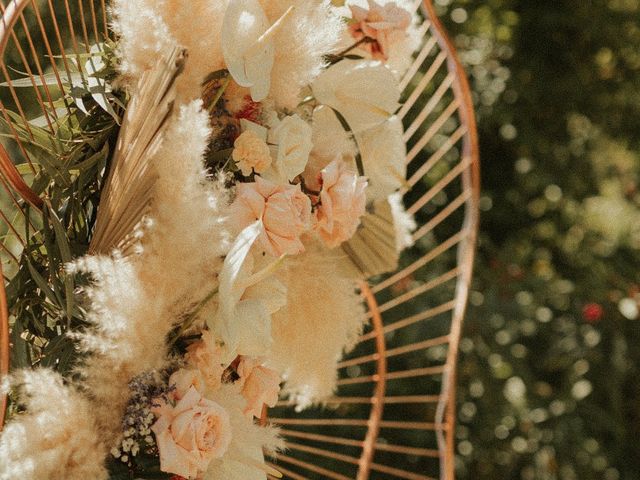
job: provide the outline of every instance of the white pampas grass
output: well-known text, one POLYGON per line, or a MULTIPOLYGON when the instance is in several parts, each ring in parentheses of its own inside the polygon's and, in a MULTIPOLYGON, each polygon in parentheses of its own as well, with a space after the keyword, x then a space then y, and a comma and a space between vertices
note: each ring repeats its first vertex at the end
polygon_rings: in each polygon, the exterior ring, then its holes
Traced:
POLYGON ((163 2, 157 2, 153 0, 113 0, 111 9, 113 17, 112 28, 119 39, 118 46, 118 55, 121 61, 120 68, 122 74, 127 78, 137 80, 143 72, 153 67, 158 58, 162 57, 163 53, 172 50, 176 45, 176 41, 162 17, 159 13, 158 8, 163 2))
POLYGON ((152 201, 147 230, 151 232, 142 239, 143 252, 138 256, 125 258, 111 257, 87 257, 76 262, 72 269, 91 273, 95 283, 87 291, 90 304, 88 319, 92 325, 81 337, 82 349, 90 355, 81 370, 85 385, 95 400, 95 408, 101 431, 110 442, 118 435, 120 419, 128 397, 127 383, 134 377, 146 371, 162 368, 166 355, 166 336, 183 315, 215 290, 217 283, 216 273, 221 269, 223 256, 228 248, 227 233, 224 222, 224 209, 228 203, 226 191, 220 183, 207 178, 202 159, 207 146, 210 132, 207 116, 199 100, 183 106, 171 120, 167 132, 168 141, 164 142, 155 157, 149 159, 156 179, 151 193, 152 201))
POLYGON ((27 408, 27 413, 19 415, 6 426, 0 437, 0 480, 28 479, 39 480, 57 479, 74 480, 102 480, 108 478, 104 465, 105 449, 97 432, 90 402, 71 386, 64 386, 61 376, 49 370, 23 371, 15 376, 13 385, 21 394, 20 400, 27 408))
POLYGON ((112 27, 119 37, 119 55, 121 59, 121 72, 126 78, 137 79, 146 70, 150 69, 168 51, 178 46, 187 50, 189 57, 183 74, 178 81, 178 97, 185 102, 201 97, 201 82, 210 73, 224 68, 220 37, 223 16, 228 2, 223 0, 194 0, 187 2, 180 0, 114 0, 112 7, 113 20, 112 27))
POLYGON ((406 249, 413 246, 414 242, 412 233, 416 230, 417 226, 416 220, 411 214, 406 211, 401 193, 396 193, 389 196, 388 201, 391 207, 395 231, 396 245, 397 252, 400 253, 406 249))
MULTIPOLYGON (((178 45, 187 50, 189 56, 184 73, 178 83, 178 97, 185 101, 197 98, 201 95, 201 83, 207 74, 225 68, 222 52, 221 29, 228 1, 197 0, 186 2, 179 0, 115 0, 112 9, 114 18, 113 27, 120 37, 121 72, 127 77, 137 78, 165 52, 178 45)), ((336 52, 338 44, 345 31, 345 25, 327 0, 262 0, 261 3, 271 24, 279 20, 291 6, 295 7, 274 37, 275 63, 272 72, 271 98, 279 108, 294 109, 299 102, 301 89, 311 83, 325 65, 325 55, 336 52)))
POLYGON ((295 8, 275 37, 275 61, 272 73, 271 97, 278 108, 293 109, 298 105, 302 88, 310 84, 326 65, 324 56, 336 52, 339 41, 345 30, 345 25, 327 0, 260 0, 271 23, 279 19, 291 6, 295 8))
POLYGON ((307 245, 305 253, 289 259, 277 275, 288 287, 287 305, 273 315, 272 335, 274 340, 269 365, 283 373, 285 380, 284 392, 290 394, 302 407, 333 395, 335 388, 337 364, 345 351, 349 351, 354 345, 366 320, 365 311, 361 296, 356 292, 357 284, 351 263, 341 249, 329 250, 314 242, 307 245))
POLYGON ((184 73, 179 80, 179 97, 185 100, 192 100, 201 96, 201 83, 209 73, 225 68, 222 52, 221 31, 225 11, 229 2, 228 0, 164 0, 164 7, 161 12, 170 31, 180 45, 188 51, 188 59, 184 73))

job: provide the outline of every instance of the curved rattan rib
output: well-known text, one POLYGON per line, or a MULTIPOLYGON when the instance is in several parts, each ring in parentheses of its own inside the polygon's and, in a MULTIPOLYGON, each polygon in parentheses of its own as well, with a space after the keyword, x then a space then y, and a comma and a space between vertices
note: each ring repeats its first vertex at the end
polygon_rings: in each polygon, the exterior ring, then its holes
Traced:
POLYGON ((462 326, 472 277, 479 220, 480 179, 479 162, 479 145, 475 115, 470 87, 464 70, 459 60, 455 49, 443 26, 435 12, 431 0, 425 0, 423 5, 427 15, 432 23, 432 30, 441 47, 447 54, 449 71, 454 74, 453 88, 455 96, 461 104, 460 113, 461 121, 467 130, 463 140, 463 158, 470 159, 470 168, 463 173, 463 182, 472 195, 468 202, 464 228, 468 233, 459 250, 459 264, 463 270, 456 294, 456 302, 450 335, 451 340, 447 360, 447 371, 444 377, 442 399, 437 409, 436 423, 447 427, 446 432, 438 434, 439 445, 441 450, 441 477, 450 480, 455 478, 455 454, 454 450, 455 438, 455 383, 457 363, 462 326))
POLYGON ((376 337, 377 382, 372 400, 372 405, 368 427, 367 435, 364 442, 362 454, 359 461, 357 480, 366 480, 369 476, 379 432, 383 413, 387 374, 386 346, 381 315, 376 299, 368 284, 361 285, 363 297, 365 298, 372 317, 371 321, 376 337))
MULTIPOLYGON (((16 192, 26 201, 37 208, 42 208, 42 199, 29 187, 26 184, 12 162, 4 147, 0 145, 0 172, 16 192)), ((32 0, 12 0, 7 7, 3 8, 4 12, 0 21, 0 61, 6 76, 6 69, 4 59, 4 55, 10 38, 14 33, 14 27, 18 21, 24 9, 30 4, 32 0)), ((25 125, 28 129, 28 123, 25 119, 25 125)), ((3 424, 0 418, 0 429, 3 424)), ((20 109, 21 109, 19 100, 17 103, 20 109)), ((24 151, 25 155, 30 162, 29 158, 24 151)), ((4 106, 2 108, 4 114, 4 106)))

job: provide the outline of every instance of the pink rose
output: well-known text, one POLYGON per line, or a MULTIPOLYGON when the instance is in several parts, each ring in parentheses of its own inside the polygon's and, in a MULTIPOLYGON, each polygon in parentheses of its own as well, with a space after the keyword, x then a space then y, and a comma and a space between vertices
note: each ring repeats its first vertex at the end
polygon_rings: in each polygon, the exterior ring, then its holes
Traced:
POLYGON ((174 388, 171 396, 176 400, 181 400, 187 393, 190 389, 192 387, 199 391, 203 390, 204 382, 203 378, 198 370, 180 369, 171 375, 168 382, 169 386, 174 388))
POLYGON ((366 193, 367 181, 365 177, 359 177, 356 173, 349 171, 345 163, 340 160, 335 160, 326 167, 320 173, 322 188, 320 195, 321 204, 316 213, 317 217, 317 229, 322 239, 329 248, 333 248, 350 239, 355 233, 366 210, 366 193))
POLYGON ((353 21, 349 28, 351 34, 356 41, 367 37, 375 41, 363 44, 363 48, 369 51, 373 58, 379 60, 388 60, 390 47, 396 42, 400 41, 405 37, 407 28, 411 25, 411 16, 409 12, 397 6, 394 1, 381 6, 373 0, 368 0, 369 10, 356 6, 351 6, 353 21))
POLYGON ((229 417, 226 411, 215 402, 206 399, 192 386, 180 401, 173 407, 162 400, 159 407, 154 408, 154 412, 158 418, 152 429, 155 434, 160 456, 161 471, 174 474, 193 480, 206 471, 210 463, 213 459, 222 457, 228 448, 231 441, 231 427, 229 417))
POLYGON ((200 340, 190 345, 187 349, 185 359, 189 365, 198 369, 208 387, 215 390, 221 385, 222 376, 226 368, 223 362, 223 357, 224 353, 222 347, 218 345, 210 331, 204 331, 200 340))
POLYGON ((237 369, 240 384, 242 387, 242 395, 246 399, 247 404, 244 410, 245 415, 261 418, 264 404, 273 407, 277 404, 280 388, 281 378, 279 374, 273 370, 262 366, 259 361, 246 357, 242 357, 237 369))
POLYGON ((278 257, 284 254, 300 254, 304 249, 300 236, 311 228, 311 201, 301 190, 299 185, 277 185, 256 176, 256 183, 242 183, 238 185, 236 198, 231 207, 231 217, 239 232, 259 220, 262 222, 262 231, 256 243, 261 248, 272 256, 278 257))

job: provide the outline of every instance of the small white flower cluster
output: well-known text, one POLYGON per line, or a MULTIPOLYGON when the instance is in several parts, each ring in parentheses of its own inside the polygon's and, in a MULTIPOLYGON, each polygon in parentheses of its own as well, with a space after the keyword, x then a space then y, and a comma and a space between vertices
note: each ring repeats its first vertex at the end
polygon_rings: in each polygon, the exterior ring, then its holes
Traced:
POLYGON ((131 394, 131 398, 127 406, 122 422, 123 435, 118 445, 113 447, 110 452, 113 457, 130 467, 134 465, 134 460, 140 453, 157 454, 156 442, 151 429, 156 419, 152 409, 156 399, 167 395, 170 389, 167 385, 162 375, 156 372, 149 372, 135 378, 130 382, 129 387, 131 394))
POLYGON ((110 452, 114 458, 118 459, 129 466, 132 466, 131 459, 136 457, 142 449, 147 449, 155 446, 155 441, 151 431, 151 427, 156 419, 148 406, 143 406, 138 403, 136 406, 142 414, 142 422, 136 424, 136 419, 131 417, 126 420, 131 426, 124 431, 122 440, 118 446, 112 448, 110 452), (142 448, 140 439, 143 439, 143 443, 142 448))

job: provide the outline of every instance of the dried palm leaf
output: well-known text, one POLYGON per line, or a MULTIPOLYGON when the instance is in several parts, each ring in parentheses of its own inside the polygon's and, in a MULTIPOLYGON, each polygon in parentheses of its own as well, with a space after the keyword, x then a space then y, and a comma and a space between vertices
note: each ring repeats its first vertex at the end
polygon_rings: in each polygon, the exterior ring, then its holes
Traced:
POLYGON ((176 48, 161 62, 141 76, 130 100, 119 136, 107 181, 101 196, 94 235, 90 247, 90 253, 105 253, 114 248, 127 252, 133 243, 132 233, 148 211, 152 198, 152 191, 156 178, 151 162, 164 140, 163 133, 173 110, 176 92, 175 82, 184 67, 185 53, 182 49, 176 48))
POLYGON ((401 250, 405 247, 397 245, 397 236, 392 207, 389 201, 385 199, 375 202, 371 212, 363 216, 361 226, 353 237, 341 247, 365 278, 370 278, 374 276, 393 271, 397 268, 401 250))

